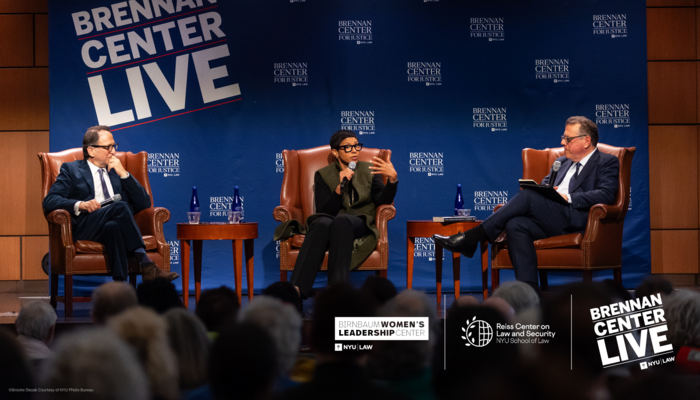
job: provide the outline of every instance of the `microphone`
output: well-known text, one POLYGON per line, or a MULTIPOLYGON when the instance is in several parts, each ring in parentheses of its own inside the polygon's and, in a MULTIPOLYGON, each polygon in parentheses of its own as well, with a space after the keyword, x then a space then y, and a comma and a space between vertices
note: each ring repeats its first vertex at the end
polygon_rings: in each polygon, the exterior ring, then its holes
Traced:
MULTIPOLYGON (((356 162, 351 162, 348 164, 348 168, 353 171, 355 170, 356 166, 356 162)), ((341 183, 341 189, 344 189, 348 181, 347 177, 345 177, 341 183)))
POLYGON ((115 194, 114 196, 110 198, 105 200, 100 203, 101 207, 104 207, 110 205, 115 202, 121 201, 123 199, 122 198, 121 194, 115 194))
POLYGON ((561 162, 559 161, 555 161, 552 168, 553 172, 549 181, 548 184, 549 187, 553 187, 559 170, 561 166, 561 162))

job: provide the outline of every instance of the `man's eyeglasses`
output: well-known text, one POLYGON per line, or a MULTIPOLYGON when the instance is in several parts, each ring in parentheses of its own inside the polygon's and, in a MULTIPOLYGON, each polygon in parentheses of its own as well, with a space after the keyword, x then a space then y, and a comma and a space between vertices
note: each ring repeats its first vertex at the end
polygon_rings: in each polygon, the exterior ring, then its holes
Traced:
POLYGON ((117 150, 119 145, 118 143, 114 143, 114 144, 103 146, 105 145, 93 145, 89 147, 93 147, 106 149, 109 152, 113 151, 112 150, 116 151, 117 150))
POLYGON ((589 136, 587 135, 581 135, 568 137, 564 135, 562 135, 561 138, 562 142, 564 139, 568 145, 572 140, 573 140, 577 138, 582 137, 589 136))
POLYGON ((351 152, 353 148, 358 152, 362 150, 363 146, 363 144, 362 143, 358 143, 354 145, 337 146, 339 147, 336 149, 343 149, 346 153, 350 153, 351 152))

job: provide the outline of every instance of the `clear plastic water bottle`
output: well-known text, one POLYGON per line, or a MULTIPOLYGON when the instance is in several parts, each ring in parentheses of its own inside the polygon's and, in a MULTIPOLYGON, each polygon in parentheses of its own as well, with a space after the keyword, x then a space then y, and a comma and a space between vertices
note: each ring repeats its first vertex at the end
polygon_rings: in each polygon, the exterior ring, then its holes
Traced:
POLYGON ((455 210, 454 215, 461 215, 460 211, 464 209, 464 203, 463 199, 462 192, 461 184, 457 184, 457 192, 455 202, 455 210))
POLYGON ((200 212, 200 203, 198 199, 197 192, 197 187, 193 185, 192 195, 190 205, 190 212, 200 212))
POLYGON ((232 211, 233 215, 232 220, 233 223, 239 223, 242 219, 242 203, 239 194, 239 187, 235 185, 234 190, 234 196, 232 206, 232 211))

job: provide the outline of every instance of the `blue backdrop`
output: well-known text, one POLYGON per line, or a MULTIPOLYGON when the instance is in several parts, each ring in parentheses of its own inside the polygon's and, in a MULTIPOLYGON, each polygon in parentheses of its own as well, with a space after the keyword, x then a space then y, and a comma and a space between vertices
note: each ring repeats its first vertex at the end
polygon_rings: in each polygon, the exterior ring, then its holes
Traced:
MULTIPOLYGON (((389 148, 400 180, 396 201, 397 217, 390 222, 389 278, 400 288, 406 285, 406 221, 452 213, 457 183, 462 184, 465 202, 478 218, 487 218, 495 205, 515 196, 522 172, 521 149, 558 147, 566 117, 583 114, 598 123, 601 143, 638 147, 632 166, 632 199, 625 223, 623 282, 632 288, 650 271, 645 1, 637 0, 560 2, 554 0, 467 2, 455 0, 263 0, 214 1, 208 0, 50 1, 50 6, 50 40, 51 152, 79 146, 87 126, 110 124, 121 150, 150 153, 150 179, 156 205, 170 209, 172 216, 164 231, 171 246, 171 270, 180 271, 180 256, 175 223, 186 221, 192 186, 198 186, 203 221, 225 221, 235 184, 240 187, 246 221, 259 222, 259 238, 255 242, 255 289, 260 289, 279 279, 278 245, 272 240, 283 172, 281 151, 324 145, 338 128, 354 129, 366 147, 389 148)), ((233 284, 231 242, 204 242, 202 288, 233 284)), ((433 242, 428 238, 416 242, 414 287, 435 291, 433 242)), ((479 260, 462 259, 462 290, 480 291, 479 260)), ((550 273, 554 284, 580 279, 576 274, 550 273)), ((88 290, 103 278, 85 278, 76 282, 77 289, 88 290)), ((444 291, 452 288, 451 268, 444 268, 444 291)), ((352 280, 360 283, 367 273, 353 273, 352 280)), ((319 274, 318 286, 325 285, 326 274, 319 274)), ((611 273, 601 272, 595 278, 611 277, 611 273)), ((515 279, 507 271, 502 280, 515 279)))

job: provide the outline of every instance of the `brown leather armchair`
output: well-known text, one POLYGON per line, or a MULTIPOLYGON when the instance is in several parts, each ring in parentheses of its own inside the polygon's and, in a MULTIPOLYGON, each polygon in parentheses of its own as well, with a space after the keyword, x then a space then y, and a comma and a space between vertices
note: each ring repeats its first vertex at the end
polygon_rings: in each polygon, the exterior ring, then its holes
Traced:
MULTIPOLYGON (((56 308, 58 302, 65 302, 65 316, 72 316, 73 302, 89 302, 91 297, 73 297, 73 275, 112 275, 111 269, 108 265, 102 244, 90 241, 73 241, 70 212, 63 210, 56 210, 49 213, 43 210, 49 226, 50 264, 51 281, 50 294, 51 305, 56 308), (58 275, 64 275, 64 296, 58 296, 58 275)), ((135 215, 135 219, 142 234, 148 256, 160 268, 166 271, 170 270, 170 249, 163 234, 163 224, 171 218, 168 209, 152 206, 135 215)), ((63 163, 83 159, 82 147, 55 153, 38 153, 42 169, 42 199, 47 195, 57 176, 63 163)), ((135 154, 128 152, 117 152, 116 156, 127 171, 137 179, 151 197, 151 204, 154 204, 148 176, 148 155, 145 151, 135 154)), ((131 258, 129 262, 129 280, 132 285, 136 285, 136 276, 142 272, 135 259, 131 258)))
MULTIPOLYGON (((620 169, 618 191, 613 205, 596 204, 590 209, 585 234, 577 233, 552 237, 535 241, 541 285, 543 291, 547 289, 546 270, 574 270, 583 271, 584 282, 591 282, 593 270, 613 269, 614 279, 617 283, 621 283, 622 241, 624 218, 628 209, 630 197, 630 182, 631 164, 636 148, 615 147, 599 143, 597 147, 599 151, 617 156, 620 162, 620 169)), ((529 148, 522 151, 523 169, 523 179, 532 179, 539 182, 547 175, 554 161, 564 155, 564 148, 538 150, 529 148)), ((502 233, 492 245, 492 291, 499 287, 500 269, 512 269, 513 265, 508 255, 506 234, 502 233)))
MULTIPOLYGON (((314 213, 314 198, 313 194, 314 176, 316 171, 335 161, 328 145, 314 148, 301 150, 283 150, 284 174, 280 198, 281 205, 274 209, 273 216, 277 221, 284 222, 291 220, 296 220, 305 223, 306 219, 314 213)), ((376 249, 371 254, 357 270, 375 270, 378 276, 387 277, 389 247, 387 229, 387 222, 395 217, 396 211, 393 205, 382 205, 376 209, 376 225, 380 234, 376 249)), ((305 237, 304 235, 296 235, 286 240, 281 241, 279 246, 280 260, 280 281, 287 281, 288 272, 293 270, 300 249, 305 237)), ((371 161, 375 156, 387 161, 391 155, 391 150, 364 148, 359 154, 359 161, 371 161)), ((327 271, 328 254, 327 251, 320 271, 327 271)), ((383 176, 385 185, 387 178, 383 176)))

